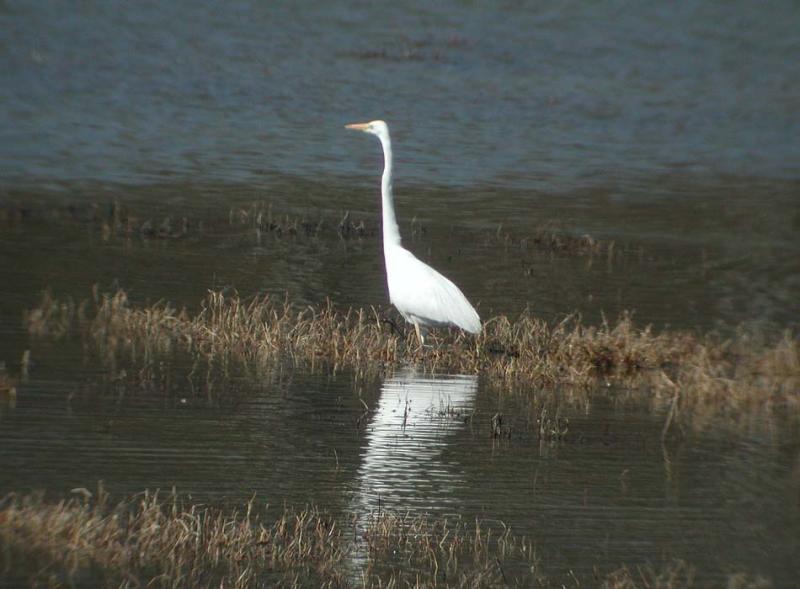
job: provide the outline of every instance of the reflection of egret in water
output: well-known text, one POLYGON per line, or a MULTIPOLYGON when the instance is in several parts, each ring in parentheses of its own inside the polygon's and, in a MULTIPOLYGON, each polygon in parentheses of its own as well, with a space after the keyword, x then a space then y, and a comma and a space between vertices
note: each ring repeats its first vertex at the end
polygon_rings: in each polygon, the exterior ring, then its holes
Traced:
POLYGON ((477 385, 477 376, 420 376, 409 370, 386 380, 383 385, 378 405, 367 426, 366 441, 359 470, 357 495, 353 507, 354 512, 365 514, 381 507, 404 511, 415 507, 427 511, 450 506, 455 500, 455 490, 463 480, 463 466, 455 453, 449 451, 448 446, 454 443, 454 435, 464 428, 472 412, 477 385))

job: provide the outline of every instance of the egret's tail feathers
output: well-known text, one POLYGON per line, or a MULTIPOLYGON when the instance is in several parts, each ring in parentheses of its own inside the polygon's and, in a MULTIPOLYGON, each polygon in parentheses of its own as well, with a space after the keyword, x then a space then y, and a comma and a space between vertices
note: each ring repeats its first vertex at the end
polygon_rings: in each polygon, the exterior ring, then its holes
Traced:
POLYGON ((464 309, 457 321, 454 321, 458 327, 470 333, 477 334, 481 332, 482 326, 479 315, 471 305, 467 302, 469 309, 464 309))

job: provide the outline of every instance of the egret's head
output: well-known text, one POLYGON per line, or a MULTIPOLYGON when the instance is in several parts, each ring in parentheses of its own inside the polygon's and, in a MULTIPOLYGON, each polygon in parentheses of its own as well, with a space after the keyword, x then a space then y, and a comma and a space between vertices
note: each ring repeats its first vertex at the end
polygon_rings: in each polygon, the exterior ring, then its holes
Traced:
POLYGON ((384 121, 380 120, 375 120, 367 123, 359 123, 346 125, 347 129, 357 130, 378 136, 379 137, 388 137, 388 127, 384 121))

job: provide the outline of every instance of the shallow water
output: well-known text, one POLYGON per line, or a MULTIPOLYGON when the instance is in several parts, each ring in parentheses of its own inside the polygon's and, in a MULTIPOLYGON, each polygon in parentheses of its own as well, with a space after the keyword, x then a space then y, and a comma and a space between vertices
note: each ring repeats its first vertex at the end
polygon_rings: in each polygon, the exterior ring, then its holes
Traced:
POLYGON ((76 370, 68 381, 61 366, 42 366, 20 392, 15 409, 4 406, 0 412, 0 488, 21 492, 42 488, 57 498, 99 480, 116 497, 149 488, 176 489, 200 503, 239 505, 254 496, 278 509, 285 503, 299 507, 311 501, 338 515, 386 510, 500 520, 536 541, 541 573, 558 580, 570 570, 582 578, 622 563, 656 565, 666 558, 684 558, 696 566, 702 579, 720 579, 734 570, 766 575, 780 586, 793 580, 800 522, 797 436, 777 440, 764 433, 705 432, 662 446, 660 436, 664 416, 630 401, 597 398, 582 406, 562 405, 559 415, 568 431, 562 442, 540 441, 532 418, 541 410, 536 400, 502 396, 473 377, 421 376, 408 369, 361 389, 363 402, 354 394, 350 377, 285 372, 268 383, 233 382, 217 396, 204 397, 176 384, 171 394, 155 395, 96 384, 91 372, 76 370), (493 436, 492 416, 502 414, 501 435, 493 436))
POLYGON ((387 304, 379 235, 379 147, 373 139, 344 131, 343 124, 382 116, 390 123, 395 143, 397 208, 405 245, 455 280, 486 317, 525 310, 552 321, 576 311, 592 324, 630 309, 641 325, 729 333, 743 324, 768 336, 800 325, 800 151, 798 10, 794 2, 774 2, 769 10, 698 0, 673 8, 626 4, 464 5, 283 3, 249 4, 152 3, 0 4, 0 359, 16 377, 23 350, 32 350, 31 379, 19 383, 17 399, 0 398, 0 493, 43 489, 56 498, 100 480, 115 495, 173 487, 199 501, 240 504, 254 494, 274 505, 316 502, 337 514, 382 508, 500 519, 536 541, 543 572, 556 578, 673 557, 688 559, 709 580, 742 570, 787 586, 796 578, 800 531, 800 443, 795 432, 776 431, 765 423, 734 431, 721 421, 662 447, 663 413, 607 391, 585 405, 550 400, 570 426, 563 442, 541 444, 533 424, 546 390, 525 401, 468 376, 421 377, 408 369, 356 388, 350 375, 309 374, 286 368, 264 380, 219 380, 213 391, 189 384, 186 365, 167 366, 172 381, 165 392, 121 388, 87 360, 79 340, 32 341, 20 320, 45 288, 81 300, 95 284, 124 287, 137 304, 163 299, 193 308, 211 287, 283 295, 303 304, 332 300, 345 307, 387 304), (255 202, 322 228, 294 235, 256 230, 247 214, 255 202), (542 225, 574 238, 587 234, 605 245, 597 254, 541 246, 533 238, 542 225), (104 230, 114 203, 138 219, 131 234, 104 230), (345 211, 366 227, 365 235, 340 238, 336 228, 345 211), (160 238, 140 230, 148 219, 156 232, 167 216, 172 237, 160 238), (503 436, 491 436, 491 417, 503 414, 503 436))

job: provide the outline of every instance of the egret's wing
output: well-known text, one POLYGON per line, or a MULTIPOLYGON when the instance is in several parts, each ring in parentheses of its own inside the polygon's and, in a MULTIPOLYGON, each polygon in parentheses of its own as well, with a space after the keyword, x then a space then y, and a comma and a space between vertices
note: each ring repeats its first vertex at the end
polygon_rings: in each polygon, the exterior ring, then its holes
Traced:
POLYGON ((404 315, 418 318, 423 323, 433 325, 446 325, 451 324, 473 333, 478 333, 481 329, 480 317, 458 287, 450 280, 403 248, 395 247, 386 256, 387 272, 391 301, 404 315))

